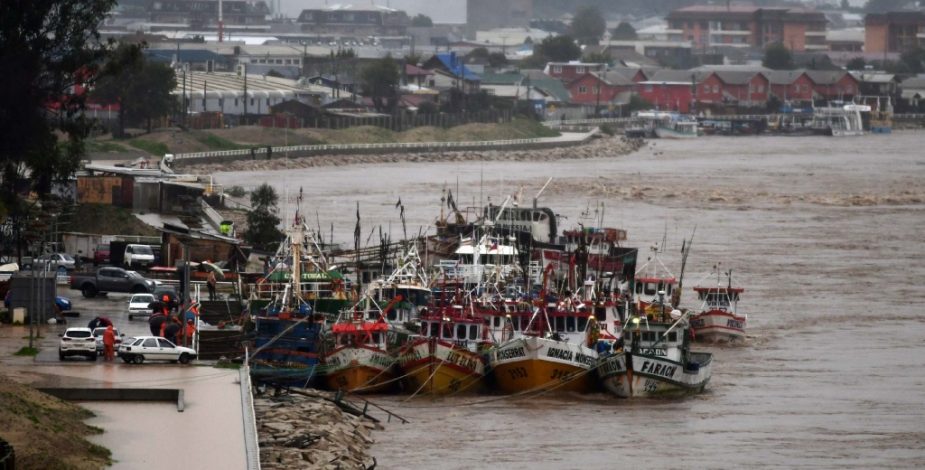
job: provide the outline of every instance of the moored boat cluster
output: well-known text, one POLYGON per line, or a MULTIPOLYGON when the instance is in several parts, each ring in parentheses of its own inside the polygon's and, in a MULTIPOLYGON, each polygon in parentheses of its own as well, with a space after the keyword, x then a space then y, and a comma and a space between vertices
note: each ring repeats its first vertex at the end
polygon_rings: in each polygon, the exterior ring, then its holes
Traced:
POLYGON ((391 262, 388 273, 361 262, 359 248, 340 259, 354 259, 353 268, 331 268, 337 253, 324 250, 306 225, 295 223, 271 264, 272 270, 256 284, 251 302, 257 334, 252 371, 257 382, 323 387, 344 392, 444 395, 483 392, 513 394, 607 391, 621 398, 681 395, 703 391, 712 376, 712 353, 691 351, 693 341, 739 342, 745 338, 746 317, 735 312, 742 289, 731 285, 730 273, 717 273, 716 286, 695 286, 700 308, 685 309, 680 306, 684 268, 690 243, 683 252, 681 276, 677 278, 662 264, 658 248, 645 264, 637 265, 638 249, 625 246, 626 231, 612 228, 585 228, 558 232, 556 215, 549 208, 507 206, 487 206, 479 219, 469 224, 458 212, 439 219, 437 236, 401 241, 391 262))

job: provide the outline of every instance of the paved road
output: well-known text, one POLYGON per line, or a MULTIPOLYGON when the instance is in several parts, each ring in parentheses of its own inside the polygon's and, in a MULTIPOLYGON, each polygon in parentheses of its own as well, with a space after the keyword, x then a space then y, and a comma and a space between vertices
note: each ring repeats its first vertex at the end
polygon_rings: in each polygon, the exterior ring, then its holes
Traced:
MULTIPOLYGON (((137 388, 175 388, 184 390, 185 412, 178 412, 175 403, 105 402, 86 402, 80 404, 97 414, 88 423, 106 430, 103 434, 89 439, 110 449, 117 469, 156 468, 179 466, 186 468, 214 468, 231 469, 246 468, 243 416, 237 370, 219 369, 204 364, 190 365, 145 363, 140 365, 125 364, 118 360, 112 363, 75 358, 59 361, 57 355, 58 334, 70 326, 85 326, 95 315, 107 315, 126 336, 149 334, 146 320, 127 320, 128 294, 110 294, 105 297, 84 300, 78 292, 59 285, 59 295, 69 296, 79 317, 66 319, 68 323, 49 326, 43 329, 39 355, 31 362, 23 358, 2 360, 5 373, 38 387, 137 388)), ((3 326, 0 341, 19 344, 28 328, 3 326)))

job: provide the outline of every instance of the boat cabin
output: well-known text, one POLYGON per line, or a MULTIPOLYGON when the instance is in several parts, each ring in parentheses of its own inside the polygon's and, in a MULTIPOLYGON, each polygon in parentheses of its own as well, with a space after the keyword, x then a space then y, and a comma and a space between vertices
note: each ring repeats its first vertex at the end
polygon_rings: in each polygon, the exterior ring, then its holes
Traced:
POLYGON ((502 208, 498 206, 488 205, 483 211, 484 219, 494 221, 494 226, 504 231, 530 234, 533 241, 547 244, 556 242, 557 226, 556 216, 552 209, 544 207, 514 207, 506 206, 502 208))
POLYGON ((637 322, 635 317, 633 322, 624 329, 623 336, 624 348, 638 354, 650 355, 679 362, 682 362, 682 352, 686 345, 687 332, 685 328, 676 327, 668 331, 671 325, 666 323, 651 323, 644 320, 637 322))
POLYGON ((475 351, 479 342, 484 340, 487 333, 484 329, 483 323, 478 318, 440 318, 437 316, 431 316, 420 320, 420 335, 425 337, 445 340, 470 349, 475 351))
POLYGON ((722 287, 696 287, 693 289, 697 292, 699 300, 702 302, 702 311, 707 311, 716 310, 735 313, 740 294, 744 292, 744 288, 722 287))
POLYGON ((636 277, 633 288, 635 297, 640 300, 649 304, 656 303, 659 301, 659 292, 664 292, 664 298, 665 302, 670 302, 672 294, 678 282, 676 278, 672 277, 636 277))
POLYGON ((337 323, 332 326, 331 333, 334 339, 335 347, 353 347, 364 346, 382 349, 386 349, 388 344, 388 334, 389 326, 387 323, 378 321, 372 322, 371 321, 361 322, 337 323))

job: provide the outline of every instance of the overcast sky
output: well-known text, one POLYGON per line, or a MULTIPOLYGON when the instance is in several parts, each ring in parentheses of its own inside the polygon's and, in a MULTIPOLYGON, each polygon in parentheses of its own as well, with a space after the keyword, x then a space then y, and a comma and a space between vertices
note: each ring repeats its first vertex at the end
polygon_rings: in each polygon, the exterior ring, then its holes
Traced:
POLYGON ((280 0, 282 10, 287 16, 296 17, 305 8, 321 8, 338 4, 351 4, 356 8, 361 8, 376 4, 407 11, 410 16, 421 13, 430 17, 437 23, 465 23, 465 0, 374 0, 353 1, 333 0, 280 0))

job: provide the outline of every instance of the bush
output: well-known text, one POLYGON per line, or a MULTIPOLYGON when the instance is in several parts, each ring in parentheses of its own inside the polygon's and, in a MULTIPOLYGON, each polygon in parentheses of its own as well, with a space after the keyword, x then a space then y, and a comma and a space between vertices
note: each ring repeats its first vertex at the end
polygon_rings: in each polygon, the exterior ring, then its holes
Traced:
POLYGON ((237 185, 233 185, 225 189, 225 193, 233 197, 238 197, 238 198, 246 196, 246 190, 241 186, 237 185))

